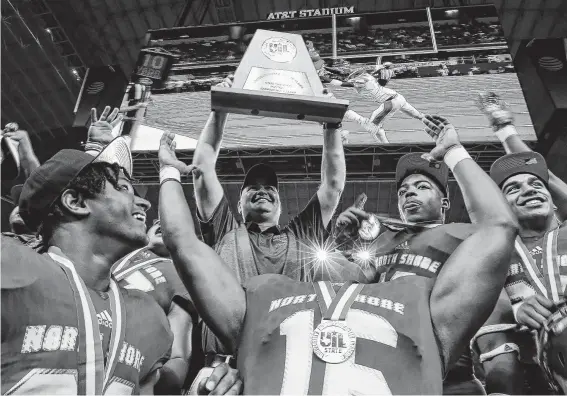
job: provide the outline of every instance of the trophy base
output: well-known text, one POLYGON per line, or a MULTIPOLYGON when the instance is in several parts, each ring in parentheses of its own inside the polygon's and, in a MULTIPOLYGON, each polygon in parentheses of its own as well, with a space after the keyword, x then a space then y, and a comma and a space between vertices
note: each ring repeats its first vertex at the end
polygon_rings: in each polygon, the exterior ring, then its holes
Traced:
POLYGON ((211 107, 213 111, 223 111, 229 113, 244 114, 276 118, 292 119, 308 121, 336 123, 341 122, 348 107, 349 101, 324 97, 282 94, 271 92, 235 88, 211 87, 211 107))

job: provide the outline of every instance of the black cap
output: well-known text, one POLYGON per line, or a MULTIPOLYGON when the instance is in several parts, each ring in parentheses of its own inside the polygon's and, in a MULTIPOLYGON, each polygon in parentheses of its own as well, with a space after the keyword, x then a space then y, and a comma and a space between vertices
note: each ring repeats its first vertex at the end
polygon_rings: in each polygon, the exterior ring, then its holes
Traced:
POLYGON ((530 151, 530 152, 514 153, 505 155, 495 161, 491 167, 490 172, 491 177, 499 187, 509 178, 515 175, 524 173, 531 174, 539 178, 547 185, 549 181, 549 174, 546 162, 543 156, 539 153, 530 151))
POLYGON ((448 189, 449 169, 447 165, 443 162, 430 162, 420 157, 425 153, 409 153, 400 158, 397 164, 396 171, 396 181, 397 189, 399 189, 402 183, 407 176, 414 174, 423 174, 429 177, 436 183, 443 193, 447 196, 448 189))
POLYGON ((85 167, 93 162, 95 157, 79 150, 65 149, 60 151, 42 165, 34 170, 26 181, 22 189, 19 201, 20 214, 26 224, 30 226, 32 229, 36 229, 41 223, 45 210, 51 206, 72 180, 74 180, 85 167))
POLYGON ((276 173, 273 168, 266 164, 261 163, 253 166, 248 170, 241 188, 241 192, 245 187, 256 184, 257 179, 262 179, 266 180, 267 184, 274 187, 278 190, 278 178, 276 173))
POLYGON ((116 163, 130 175, 132 167, 131 155, 126 141, 122 138, 118 137, 105 147, 96 157, 79 150, 65 149, 60 151, 39 167, 34 170, 24 184, 19 197, 19 203, 20 215, 24 221, 32 230, 36 230, 43 220, 46 210, 51 207, 56 200, 67 187, 81 172, 86 166, 94 162, 116 163))

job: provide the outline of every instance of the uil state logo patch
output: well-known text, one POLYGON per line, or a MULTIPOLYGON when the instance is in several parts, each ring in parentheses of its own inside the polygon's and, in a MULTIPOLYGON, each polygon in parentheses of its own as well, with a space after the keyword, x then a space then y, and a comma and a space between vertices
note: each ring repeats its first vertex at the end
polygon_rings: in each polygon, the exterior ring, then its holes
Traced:
POLYGON ((313 334, 312 343, 313 351, 319 358, 327 363, 335 364, 344 362, 352 355, 355 349, 356 341, 356 337, 353 331, 345 324, 338 321, 325 321, 318 325, 313 334))

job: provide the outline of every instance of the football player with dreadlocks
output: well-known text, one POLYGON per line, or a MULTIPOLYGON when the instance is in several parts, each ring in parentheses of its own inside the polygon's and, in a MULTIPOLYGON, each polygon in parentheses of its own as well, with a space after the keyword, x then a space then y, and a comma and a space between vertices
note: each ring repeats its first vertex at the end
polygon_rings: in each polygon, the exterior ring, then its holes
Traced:
MULTIPOLYGON (((506 284, 516 322, 538 334, 537 351, 537 360, 543 368, 553 388, 557 391, 567 392, 567 371, 564 358, 567 354, 567 332, 563 331, 567 323, 567 311, 565 307, 565 290, 567 283, 565 268, 567 268, 567 227, 564 221, 567 210, 567 184, 548 170, 545 160, 540 154, 534 152, 522 141, 513 125, 513 115, 506 104, 493 92, 480 95, 479 106, 488 118, 497 136, 504 146, 508 154, 497 160, 491 168, 491 176, 500 187, 513 212, 519 220, 520 230, 513 254, 506 284)), ((540 394, 543 389, 532 389, 540 394)))
POLYGON ((383 126, 386 121, 395 115, 398 110, 400 110, 411 117, 419 120, 423 122, 425 115, 408 103, 404 96, 385 86, 389 80, 381 77, 377 80, 374 76, 362 69, 351 74, 346 82, 334 79, 330 81, 330 85, 346 87, 354 87, 359 94, 365 98, 380 104, 380 106, 373 112, 369 118, 363 117, 354 111, 349 109, 344 116, 344 120, 355 121, 371 134, 376 141, 383 143, 389 143, 383 126))

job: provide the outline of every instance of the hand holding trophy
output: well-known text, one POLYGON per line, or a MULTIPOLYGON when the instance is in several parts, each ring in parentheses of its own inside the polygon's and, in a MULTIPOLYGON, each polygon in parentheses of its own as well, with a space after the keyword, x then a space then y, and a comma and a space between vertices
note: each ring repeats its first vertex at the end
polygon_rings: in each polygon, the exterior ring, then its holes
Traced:
POLYGON ((255 34, 235 73, 233 82, 231 87, 221 84, 211 88, 211 110, 242 114, 249 114, 267 117, 282 118, 331 123, 340 123, 348 107, 348 101, 326 96, 323 87, 304 41, 301 35, 258 29, 255 34))

